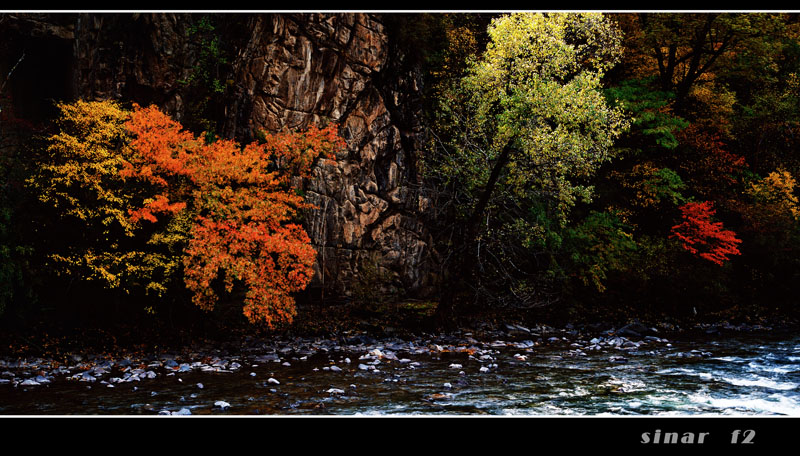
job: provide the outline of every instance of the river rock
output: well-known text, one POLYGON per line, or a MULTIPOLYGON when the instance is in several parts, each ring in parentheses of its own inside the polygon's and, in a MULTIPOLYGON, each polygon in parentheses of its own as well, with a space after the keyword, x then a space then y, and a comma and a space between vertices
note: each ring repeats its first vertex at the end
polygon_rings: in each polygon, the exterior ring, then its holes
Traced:
POLYGON ((214 405, 223 409, 223 410, 230 407, 231 405, 231 404, 225 401, 220 400, 215 402, 214 405))
POLYGON ((95 377, 88 371, 83 371, 79 376, 78 380, 83 381, 93 382, 96 381, 96 377, 95 377))
POLYGON ((264 362, 275 362, 280 361, 280 359, 278 355, 274 353, 268 353, 270 354, 261 355, 254 358, 254 361, 263 363, 264 362))
POLYGON ((616 331, 616 334, 623 336, 633 337, 640 338, 646 335, 653 335, 651 334, 658 331, 637 322, 633 322, 622 327, 616 331))

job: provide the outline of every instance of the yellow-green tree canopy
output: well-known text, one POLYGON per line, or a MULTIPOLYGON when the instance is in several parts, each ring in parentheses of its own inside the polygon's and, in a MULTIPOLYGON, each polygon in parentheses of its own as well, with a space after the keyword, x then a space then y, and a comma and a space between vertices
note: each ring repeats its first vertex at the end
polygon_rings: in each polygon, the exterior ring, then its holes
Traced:
POLYGON ((468 280, 478 238, 490 244, 495 236, 507 243, 529 244, 549 230, 542 224, 565 223, 570 209, 579 198, 588 199, 592 189, 584 183, 603 162, 611 159, 610 146, 629 124, 620 109, 609 107, 601 90, 601 77, 620 59, 621 39, 616 27, 601 14, 557 14, 517 13, 492 20, 488 32, 490 41, 481 59, 472 63, 465 76, 443 93, 440 113, 434 133, 438 144, 426 163, 429 176, 449 190, 465 223, 461 224, 460 247, 464 252, 453 272, 468 280))
POLYGON ((459 184, 469 193, 473 202, 488 185, 493 170, 497 168, 498 195, 504 194, 525 198, 538 193, 558 202, 561 213, 565 213, 578 196, 589 197, 589 189, 574 183, 575 178, 587 177, 603 162, 610 158, 609 149, 615 138, 629 125, 621 111, 608 106, 600 90, 602 76, 619 58, 621 50, 619 32, 600 14, 543 14, 521 13, 502 17, 493 21, 489 29, 491 41, 482 58, 473 65, 468 74, 445 95, 437 135, 443 145, 429 162, 432 173, 446 182, 459 184))

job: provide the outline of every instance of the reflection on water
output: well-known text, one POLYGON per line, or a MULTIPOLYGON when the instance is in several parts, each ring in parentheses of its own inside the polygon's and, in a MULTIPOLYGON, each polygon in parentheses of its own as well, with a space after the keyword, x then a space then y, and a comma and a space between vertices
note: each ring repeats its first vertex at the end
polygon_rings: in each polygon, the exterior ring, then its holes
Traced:
POLYGON ((611 347, 584 351, 587 341, 533 344, 529 341, 513 344, 496 341, 475 344, 467 351, 429 350, 427 345, 397 340, 367 345, 336 347, 302 353, 283 350, 281 357, 248 355, 237 358, 242 367, 236 371, 220 373, 192 370, 129 383, 79 382, 57 377, 49 384, 34 386, 0 384, 0 414, 151 414, 173 412, 199 414, 336 414, 340 415, 405 414, 602 415, 800 415, 800 338, 733 335, 715 339, 650 343, 625 352, 611 347))

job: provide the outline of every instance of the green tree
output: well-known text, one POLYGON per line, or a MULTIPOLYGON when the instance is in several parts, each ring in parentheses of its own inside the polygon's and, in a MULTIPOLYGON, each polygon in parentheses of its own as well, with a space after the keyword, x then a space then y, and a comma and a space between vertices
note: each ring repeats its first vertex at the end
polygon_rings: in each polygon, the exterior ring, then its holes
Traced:
POLYGON ((750 51, 750 55, 761 56, 763 67, 768 68, 769 59, 777 43, 771 38, 781 24, 780 16, 772 14, 727 14, 709 13, 687 14, 640 13, 633 15, 624 15, 619 20, 625 32, 628 49, 632 50, 632 55, 626 58, 630 71, 646 76, 657 74, 661 90, 675 93, 678 112, 681 113, 693 88, 709 81, 705 77, 721 65, 730 65, 725 61, 735 58, 743 52, 750 51))
POLYGON ((219 17, 215 15, 195 15, 186 32, 193 58, 191 67, 185 79, 178 81, 185 86, 183 99, 187 100, 185 127, 196 134, 204 133, 206 142, 213 142, 219 133, 224 107, 224 97, 229 84, 234 81, 228 79, 231 63, 226 49, 230 46, 223 38, 224 30, 219 29, 219 17))
POLYGON ((605 281, 610 272, 627 270, 631 255, 637 250, 637 245, 630 232, 632 227, 626 225, 620 221, 616 214, 609 212, 598 212, 592 211, 578 226, 569 228, 566 232, 565 241, 565 252, 569 253, 570 271, 585 285, 591 285, 599 292, 603 292, 606 288, 605 281))
POLYGON ((471 65, 466 74, 443 94, 436 138, 439 146, 427 163, 429 175, 446 189, 455 203, 459 229, 452 238, 454 254, 439 308, 439 316, 445 321, 456 311, 456 291, 471 283, 481 243, 491 236, 490 226, 513 226, 517 240, 540 236, 543 229, 528 209, 545 204, 548 217, 563 225, 575 201, 590 199, 592 189, 584 183, 601 163, 611 158, 610 145, 629 124, 619 109, 609 107, 601 90, 601 77, 619 60, 621 49, 619 32, 602 14, 542 14, 520 13, 494 19, 488 30, 490 41, 481 59, 471 65))

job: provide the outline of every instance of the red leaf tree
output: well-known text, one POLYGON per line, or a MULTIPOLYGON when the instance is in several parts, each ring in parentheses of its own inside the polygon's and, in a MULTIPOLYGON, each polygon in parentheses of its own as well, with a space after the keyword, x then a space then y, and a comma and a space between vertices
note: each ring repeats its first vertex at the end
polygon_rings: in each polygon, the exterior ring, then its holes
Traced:
POLYGON ((730 230, 724 229, 722 222, 713 222, 711 218, 716 212, 711 201, 707 201, 699 203, 688 203, 680 207, 682 214, 683 222, 672 227, 672 237, 676 237, 682 241, 685 249, 694 255, 720 265, 729 260, 729 255, 741 255, 738 246, 742 241, 736 237, 736 233, 730 230))

